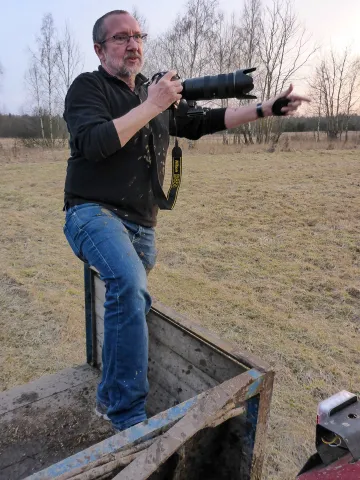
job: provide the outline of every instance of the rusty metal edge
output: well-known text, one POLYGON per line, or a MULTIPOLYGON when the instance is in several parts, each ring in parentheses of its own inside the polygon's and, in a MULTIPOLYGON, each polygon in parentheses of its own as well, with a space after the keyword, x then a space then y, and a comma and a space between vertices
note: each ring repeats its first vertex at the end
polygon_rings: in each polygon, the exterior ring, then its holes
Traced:
POLYGON ((90 447, 60 461, 28 477, 24 480, 48 480, 55 479, 65 473, 69 473, 74 469, 88 464, 95 461, 108 454, 119 452, 122 448, 131 446, 140 443, 156 436, 168 428, 185 415, 190 408, 198 401, 198 399, 204 397, 203 393, 169 409, 160 413, 153 417, 124 431, 110 437, 90 447))
POLYGON ((271 401, 274 382, 274 372, 269 372, 265 375, 260 392, 259 405, 255 438, 255 442, 252 454, 251 480, 261 480, 263 476, 262 474, 265 455, 265 451, 267 434, 270 412, 271 401))
POLYGON ((197 401, 191 409, 180 420, 158 439, 136 459, 114 478, 114 480, 145 480, 159 468, 170 456, 196 433, 209 425, 216 414, 232 401, 235 404, 240 404, 250 398, 251 394, 258 394, 262 387, 266 374, 253 370, 241 374, 226 381, 207 391, 205 395, 197 401), (252 387, 255 383, 257 388, 252 387))
POLYGON ((123 448, 140 443, 156 436, 170 428, 180 420, 191 410, 199 404, 203 405, 203 399, 207 397, 209 392, 213 391, 222 392, 226 391, 233 383, 239 382, 247 387, 242 392, 242 396, 236 399, 236 403, 246 400, 258 394, 261 390, 267 375, 265 373, 252 369, 237 376, 180 404, 169 409, 145 421, 90 447, 51 466, 26 478, 25 480, 51 480, 65 473, 69 473, 75 468, 88 464, 110 453, 114 453, 119 451, 123 448))

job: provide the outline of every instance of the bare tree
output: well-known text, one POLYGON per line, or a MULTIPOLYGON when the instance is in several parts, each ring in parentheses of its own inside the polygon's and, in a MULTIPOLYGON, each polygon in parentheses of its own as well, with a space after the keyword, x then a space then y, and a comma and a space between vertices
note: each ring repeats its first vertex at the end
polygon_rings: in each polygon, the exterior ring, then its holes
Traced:
POLYGON ((184 78, 189 78, 203 75, 205 73, 210 73, 209 51, 208 46, 212 44, 214 23, 216 22, 216 12, 217 0, 189 0, 184 14, 178 16, 172 27, 164 34, 159 37, 157 44, 158 49, 165 61, 168 62, 167 69, 174 68, 178 71, 180 76, 184 78))
POLYGON ((62 105, 68 90, 73 80, 81 71, 83 67, 83 57, 70 29, 69 25, 66 24, 63 36, 56 44, 56 58, 58 73, 58 80, 57 84, 59 99, 62 105))
POLYGON ((26 73, 25 77, 26 83, 30 93, 34 116, 39 118, 41 133, 41 137, 44 143, 45 141, 44 118, 45 113, 43 109, 42 92, 41 80, 40 75, 39 67, 37 62, 33 62, 30 67, 26 73))
POLYGON ((162 40, 159 38, 155 38, 147 41, 144 50, 144 55, 145 61, 142 73, 149 78, 150 78, 157 72, 170 70, 174 67, 171 61, 171 58, 165 55, 166 50, 162 47, 162 40))
POLYGON ((31 51, 31 61, 29 70, 26 76, 33 102, 40 117, 42 122, 42 132, 44 140, 47 146, 54 146, 53 121, 58 103, 58 91, 57 87, 58 81, 58 42, 52 14, 48 13, 43 18, 39 36, 37 38, 37 51, 31 51), (44 121, 46 117, 48 128, 45 130, 44 121))
POLYGON ((358 57, 351 62, 351 63, 347 77, 347 88, 348 92, 346 105, 345 122, 344 131, 345 129, 345 141, 348 142, 348 137, 349 121, 352 115, 357 109, 359 104, 360 88, 360 57, 358 57))
POLYGON ((60 116, 62 112, 65 95, 76 75, 80 73, 82 68, 82 56, 68 25, 66 25, 63 36, 59 39, 54 23, 53 16, 49 13, 43 17, 39 36, 37 38, 37 49, 31 52, 30 65, 25 77, 30 96, 30 100, 35 113, 39 118, 43 144, 52 147, 56 144, 55 133, 59 134, 63 129, 60 124, 60 116))
MULTIPOLYGON (((213 27, 213 41, 207 45, 207 55, 211 62, 212 71, 217 74, 227 73, 239 68, 241 64, 241 47, 242 37, 241 30, 234 14, 227 20, 223 12, 218 12, 216 16, 216 20, 213 27)), ((226 108, 229 104, 229 99, 221 99, 221 107, 226 108)), ((228 143, 227 133, 223 132, 223 144, 228 143)))
POLYGON ((176 33, 171 29, 153 40, 148 44, 146 60, 146 71, 149 76, 160 71, 165 71, 173 69, 177 70, 179 73, 179 62, 178 64, 179 51, 181 48, 181 42, 176 33))
MULTIPOLYGON (((259 38, 258 51, 261 62, 261 67, 257 76, 262 98, 267 99, 281 92, 288 83, 293 80, 303 66, 307 64, 310 58, 317 49, 311 45, 311 37, 303 26, 299 22, 293 7, 292 0, 272 0, 272 4, 261 11, 260 28, 261 34, 259 38)), ((267 142, 272 141, 276 144, 281 134, 281 126, 278 122, 277 132, 273 132, 274 126, 274 119, 270 118, 262 122, 262 129, 259 133, 258 140, 267 142)))
POLYGON ((51 145, 54 145, 53 130, 53 117, 55 113, 57 98, 56 99, 57 91, 56 85, 57 81, 57 68, 58 54, 56 34, 53 18, 51 14, 46 14, 43 18, 40 37, 38 38, 38 42, 40 55, 38 61, 41 71, 46 103, 46 108, 49 120, 49 133, 51 145))
MULTIPOLYGON (((241 52, 240 57, 245 68, 262 65, 259 52, 260 47, 261 27, 261 0, 246 0, 244 6, 240 22, 241 37, 240 50, 241 52)), ((253 133, 258 126, 250 123, 242 125, 238 128, 239 134, 242 134, 244 138, 245 144, 254 144, 253 133)), ((246 100, 242 100, 238 103, 244 105, 250 102, 246 100)), ((258 89, 255 85, 255 92, 256 94, 258 89)))
MULTIPOLYGON (((150 42, 147 48, 145 72, 149 75, 162 70, 176 69, 182 78, 198 77, 203 75, 228 72, 239 68, 258 67, 254 80, 256 88, 255 94, 265 100, 279 93, 291 80, 295 80, 316 49, 311 46, 311 39, 305 28, 299 23, 291 0, 272 0, 270 6, 263 7, 260 0, 245 0, 243 11, 239 19, 233 15, 228 19, 218 8, 217 0, 189 0, 183 13, 179 14, 171 28, 150 42)), ((257 142, 277 142, 282 132, 282 120, 264 119, 263 121, 238 127, 237 138, 243 137, 246 143, 253 143, 255 137, 257 142)), ((221 103, 225 108, 228 104, 225 98, 221 103)), ((236 103, 247 104, 247 100, 236 103)))
MULTIPOLYGON (((158 62, 157 59, 157 41, 156 39, 152 41, 148 39, 144 44, 144 57, 145 61, 142 73, 146 76, 150 77, 160 70, 156 68, 158 62)), ((143 33, 149 33, 149 25, 146 17, 140 13, 136 7, 133 7, 131 14, 137 21, 143 33)))
POLYGON ((137 21, 142 31, 143 32, 147 33, 148 31, 148 22, 145 16, 140 13, 136 7, 133 7, 131 14, 137 21))
POLYGON ((213 26, 212 42, 207 45, 207 53, 213 72, 220 73, 227 73, 236 69, 239 68, 242 62, 242 56, 241 47, 243 38, 240 26, 233 13, 228 21, 223 12, 217 12, 216 19, 213 26))
POLYGON ((342 54, 337 54, 332 48, 329 54, 322 57, 315 69, 315 74, 310 85, 310 90, 314 99, 315 107, 318 111, 319 119, 323 116, 326 118, 327 126, 327 136, 331 140, 341 139, 342 134, 345 130, 345 140, 347 140, 347 133, 349 120, 359 104, 360 74, 360 57, 354 57, 351 53, 350 49, 346 48, 342 54))

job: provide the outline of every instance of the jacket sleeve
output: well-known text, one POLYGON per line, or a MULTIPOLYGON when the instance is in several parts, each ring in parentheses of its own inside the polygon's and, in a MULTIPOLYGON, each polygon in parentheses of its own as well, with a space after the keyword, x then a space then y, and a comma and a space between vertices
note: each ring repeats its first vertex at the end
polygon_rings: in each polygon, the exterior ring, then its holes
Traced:
POLYGON ((170 116, 170 122, 169 131, 170 135, 187 138, 192 140, 196 140, 205 135, 214 133, 220 131, 226 130, 225 121, 225 108, 209 109, 204 109, 206 115, 193 116, 189 117, 187 114, 189 107, 186 101, 181 100, 177 109, 170 116))
POLYGON ((73 148, 78 151, 86 158, 91 161, 100 161, 112 155, 121 148, 120 141, 110 113, 110 107, 107 99, 101 87, 99 80, 92 73, 84 73, 77 77, 70 87, 65 100, 64 118, 67 124, 68 130, 70 134, 70 139, 73 148))

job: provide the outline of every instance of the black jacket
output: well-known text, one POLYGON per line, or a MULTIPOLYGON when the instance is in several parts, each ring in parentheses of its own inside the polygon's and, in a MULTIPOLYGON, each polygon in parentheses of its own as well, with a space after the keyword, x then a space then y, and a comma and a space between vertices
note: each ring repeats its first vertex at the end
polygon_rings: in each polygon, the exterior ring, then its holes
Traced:
POLYGON ((153 135, 155 151, 162 184, 164 176, 166 156, 169 144, 169 134, 196 140, 204 135, 225 129, 224 121, 225 109, 215 109, 208 112, 206 116, 189 118, 184 114, 176 114, 176 133, 173 115, 168 110, 160 114, 144 127, 122 147, 116 130, 112 120, 124 115, 147 98, 147 88, 144 84, 146 80, 141 74, 136 77, 136 84, 134 92, 122 81, 110 75, 100 66, 97 72, 79 74, 70 87, 65 100, 64 116, 70 135, 70 143, 71 155, 68 161, 65 189, 65 203, 67 207, 82 203, 92 202, 101 204, 113 210, 121 217, 144 226, 155 226, 158 208, 155 203, 151 185, 150 170, 149 135, 153 135))

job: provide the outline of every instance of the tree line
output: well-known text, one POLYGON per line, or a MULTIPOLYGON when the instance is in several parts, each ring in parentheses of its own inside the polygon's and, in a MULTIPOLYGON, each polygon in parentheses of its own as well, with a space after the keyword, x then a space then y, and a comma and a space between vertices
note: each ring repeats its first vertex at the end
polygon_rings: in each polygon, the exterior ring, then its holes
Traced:
MULTIPOLYGON (((158 71, 176 69, 183 79, 230 72, 240 68, 258 67, 254 74, 255 94, 259 99, 265 100, 281 92, 291 81, 296 82, 303 78, 311 60, 313 66, 308 83, 308 89, 313 101, 309 118, 284 119, 280 118, 268 118, 241 126, 236 132, 243 143, 277 143, 283 131, 313 131, 320 139, 320 132, 326 132, 330 140, 347 138, 347 132, 358 128, 360 77, 360 58, 347 49, 339 54, 333 49, 322 53, 312 40, 311 35, 299 20, 292 0, 273 0, 265 4, 260 0, 244 0, 240 10, 227 17, 220 9, 217 0, 189 0, 182 12, 178 13, 174 22, 165 32, 151 39, 145 46, 145 59, 144 74, 150 77, 158 71)), ((5 131, 20 131, 22 136, 35 136, 50 147, 59 135, 66 135, 61 117, 66 92, 74 78, 83 70, 82 55, 69 27, 60 35, 56 27, 51 13, 44 15, 34 51, 30 51, 30 64, 25 76, 31 108, 28 116, 1 116, 0 135, 5 131), (14 127, 5 126, 8 121, 14 127)), ((245 100, 224 99, 206 106, 222 106, 247 104, 245 100)), ((143 30, 147 31, 147 21, 137 11, 133 11, 143 30)))
MULTIPOLYGON (((42 115, 42 125, 39 121, 39 116, 35 115, 28 115, 0 114, 0 138, 21 138, 29 140, 36 139, 41 139, 44 132, 45 138, 50 138, 50 120, 48 116, 42 115)), ((282 132, 289 132, 297 133, 306 132, 313 132, 316 139, 318 138, 318 132, 327 132, 327 119, 323 117, 319 120, 317 116, 298 116, 288 118, 284 121, 282 132)), ((56 115, 52 119, 53 138, 62 140, 63 145, 67 140, 67 128, 63 119, 60 115, 56 115)), ((360 131, 360 115, 354 115, 349 118, 344 116, 340 121, 343 124, 347 123, 348 131, 360 131)), ((233 129, 225 133, 242 135, 240 130, 233 129)), ((339 139, 346 140, 344 131, 339 139)))

